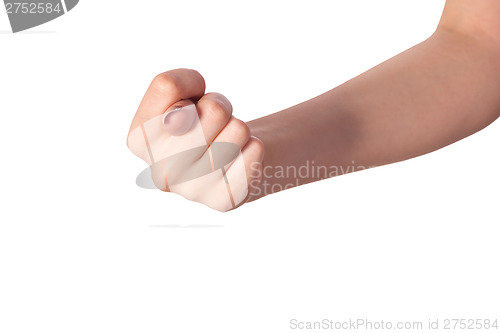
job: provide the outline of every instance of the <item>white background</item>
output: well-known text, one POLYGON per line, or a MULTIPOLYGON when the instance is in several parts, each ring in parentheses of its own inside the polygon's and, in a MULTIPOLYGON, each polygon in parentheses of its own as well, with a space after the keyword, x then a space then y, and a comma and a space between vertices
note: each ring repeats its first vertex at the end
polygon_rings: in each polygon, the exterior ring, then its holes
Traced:
POLYGON ((429 37, 438 23, 444 0, 258 1, 83 1, 67 15, 24 33, 11 34, 6 14, 0 13, 1 210, 0 235, 0 332, 292 332, 288 322, 293 318, 303 321, 358 318, 384 321, 500 317, 499 172, 500 125, 499 121, 470 138, 426 156, 285 191, 222 214, 172 194, 137 188, 134 178, 146 165, 127 150, 126 137, 131 119, 151 79, 160 72, 179 67, 195 68, 205 76, 208 90, 224 93, 233 103, 236 116, 246 121, 280 110, 320 94, 429 37))

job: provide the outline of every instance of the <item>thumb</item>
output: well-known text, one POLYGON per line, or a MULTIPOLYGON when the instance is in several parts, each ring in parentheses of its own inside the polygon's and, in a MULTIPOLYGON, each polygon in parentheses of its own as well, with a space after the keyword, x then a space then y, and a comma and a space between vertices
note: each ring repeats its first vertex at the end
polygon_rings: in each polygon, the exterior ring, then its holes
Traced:
POLYGON ((191 100, 187 99, 186 100, 182 100, 174 104, 165 111, 162 118, 163 122, 164 129, 171 135, 176 136, 180 136, 188 132, 192 127, 197 115, 197 109, 194 103, 191 100))

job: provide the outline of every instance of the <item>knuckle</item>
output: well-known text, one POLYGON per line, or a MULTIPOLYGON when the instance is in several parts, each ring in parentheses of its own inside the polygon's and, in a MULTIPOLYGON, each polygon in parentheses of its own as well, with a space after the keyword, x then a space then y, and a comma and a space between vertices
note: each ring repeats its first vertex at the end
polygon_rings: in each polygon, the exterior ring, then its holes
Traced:
POLYGON ((262 154, 264 151, 264 143, 259 139, 255 137, 251 137, 249 141, 249 145, 250 144, 254 145, 254 147, 258 153, 262 154))
POLYGON ((229 114, 224 105, 218 99, 214 98, 210 98, 205 100, 205 104, 204 106, 208 115, 208 117, 214 121, 221 122, 226 122, 229 118, 229 114))
POLYGON ((198 71, 193 69, 189 69, 190 72, 196 76, 198 76, 204 83, 204 79, 203 77, 198 71))
POLYGON ((222 94, 218 93, 214 93, 214 95, 218 100, 225 108, 228 112, 229 114, 233 114, 232 113, 233 108, 231 102, 222 94))
POLYGON ((234 134, 242 137, 248 139, 250 136, 250 130, 247 124, 241 120, 234 117, 231 121, 231 127, 230 125, 231 130, 234 134))
POLYGON ((180 85, 179 81, 177 77, 168 73, 161 73, 154 78, 151 84, 152 89, 156 92, 160 94, 171 93, 175 93, 180 91, 180 85))

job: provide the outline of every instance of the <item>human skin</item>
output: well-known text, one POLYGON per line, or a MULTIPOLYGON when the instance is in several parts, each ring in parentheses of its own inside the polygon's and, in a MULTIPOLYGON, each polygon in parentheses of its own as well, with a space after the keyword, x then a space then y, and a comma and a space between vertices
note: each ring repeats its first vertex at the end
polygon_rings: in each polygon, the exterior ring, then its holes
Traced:
POLYGON ((245 202, 251 195, 249 186, 253 181, 259 169, 254 165, 260 165, 263 155, 263 143, 250 135, 249 127, 242 121, 232 117, 232 105, 223 95, 215 93, 205 94, 205 83, 203 78, 197 71, 186 69, 176 69, 156 76, 147 91, 133 120, 127 139, 127 145, 131 151, 150 165, 153 182, 158 189, 179 194, 189 200, 199 202, 219 211, 226 211, 237 207, 245 202), (227 149, 227 143, 232 145, 227 149))
MULTIPOLYGON (((238 142, 244 150, 248 143, 253 154, 244 160, 251 184, 248 200, 254 200, 283 189, 323 179, 323 175, 309 175, 297 178, 292 174, 261 173, 261 170, 276 170, 281 167, 298 168, 313 160, 315 166, 335 167, 341 174, 405 160, 431 152, 464 138, 482 129, 500 116, 500 23, 497 19, 500 15, 500 2, 493 0, 448 0, 436 31, 426 40, 343 84, 317 97, 279 112, 245 123, 240 122, 226 139, 238 142)), ((153 81, 132 124, 131 130, 154 113, 162 112, 178 100, 190 98, 198 102, 204 130, 223 132, 232 123, 230 103, 221 94, 204 94, 204 80, 198 72, 182 69, 162 74, 153 81), (225 103, 212 103, 213 99, 222 99, 225 103), (212 106, 204 109, 204 100, 212 106)))

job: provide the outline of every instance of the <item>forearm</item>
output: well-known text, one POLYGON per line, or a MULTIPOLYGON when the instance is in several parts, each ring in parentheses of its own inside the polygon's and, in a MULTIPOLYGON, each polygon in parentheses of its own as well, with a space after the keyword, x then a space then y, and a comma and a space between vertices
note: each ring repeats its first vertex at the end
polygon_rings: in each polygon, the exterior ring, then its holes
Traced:
POLYGON ((345 173, 404 160, 433 151, 463 138, 483 128, 496 119, 500 113, 500 65, 495 48, 482 40, 442 28, 427 40, 334 89, 306 102, 274 114, 249 122, 250 132, 264 142, 265 154, 263 163, 266 186, 257 197, 265 195, 282 189, 345 173), (296 172, 277 172, 285 167, 289 170, 297 169, 304 165, 309 171, 298 176, 296 172), (312 172, 314 167, 322 172, 312 172))

